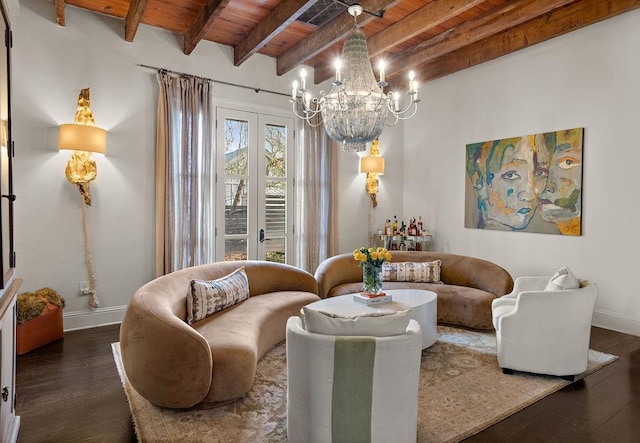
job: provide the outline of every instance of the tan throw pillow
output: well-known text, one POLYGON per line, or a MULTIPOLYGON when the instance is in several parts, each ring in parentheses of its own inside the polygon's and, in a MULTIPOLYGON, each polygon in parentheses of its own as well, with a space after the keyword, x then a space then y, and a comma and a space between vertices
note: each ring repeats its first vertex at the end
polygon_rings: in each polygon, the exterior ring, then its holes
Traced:
POLYGON ((378 337, 400 335, 405 333, 411 318, 411 310, 393 311, 373 312, 351 317, 343 315, 319 311, 304 306, 302 310, 302 315, 304 327, 306 331, 318 334, 341 336, 373 336, 378 337))
POLYGON ((230 274, 212 281, 207 281, 195 279, 191 280, 187 295, 187 323, 191 324, 242 301, 249 297, 249 289, 248 280, 244 266, 230 274))
POLYGON ((545 287, 545 291, 552 291, 572 289, 576 289, 580 287, 580 284, 578 280, 574 275, 568 268, 567 266, 564 266, 556 272, 545 287))
POLYGON ((382 264, 382 277, 383 281, 411 282, 440 283, 441 260, 436 260, 431 262, 394 262, 396 263, 386 262, 382 264))

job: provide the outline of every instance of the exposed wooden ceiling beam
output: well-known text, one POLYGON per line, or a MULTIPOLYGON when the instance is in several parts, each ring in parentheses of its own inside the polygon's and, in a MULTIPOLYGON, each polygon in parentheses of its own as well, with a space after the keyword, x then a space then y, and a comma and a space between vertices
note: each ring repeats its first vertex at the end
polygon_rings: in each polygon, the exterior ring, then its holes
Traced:
POLYGON ((204 6, 189 29, 184 36, 184 45, 183 52, 188 55, 193 51, 195 47, 203 37, 215 20, 222 12, 229 2, 231 0, 207 0, 204 6))
POLYGON ((416 72, 422 81, 433 80, 482 63, 553 38, 599 22, 629 11, 640 8, 640 0, 617 0, 613 1, 591 0, 583 0, 563 8, 556 10, 536 18, 516 27, 504 31, 445 55, 426 64, 416 72))
MULTIPOLYGON (((575 2, 575 0, 516 0, 493 9, 482 15, 463 23, 428 40, 401 54, 391 57, 388 78, 392 78, 408 70, 416 68, 438 57, 451 52, 505 30, 521 24, 568 4, 575 2)), ((424 81, 421 77, 419 81, 424 81)))
POLYGON ((125 40, 128 42, 132 42, 134 38, 137 31, 138 27, 141 22, 147 4, 147 0, 132 0, 129 7, 125 21, 125 40))
POLYGON ((63 0, 55 0, 54 3, 55 7, 56 19, 56 23, 60 26, 65 26, 65 1, 63 0))
POLYGON ((239 66, 251 56, 262 48, 273 38, 287 27, 314 4, 317 0, 287 0, 282 2, 267 15, 250 34, 234 47, 234 65, 239 66))
MULTIPOLYGON (((319 28, 312 34, 286 53, 277 58, 277 75, 283 75, 299 64, 303 63, 332 45, 344 37, 353 27, 354 20, 346 11, 319 28)), ((378 11, 394 5, 401 0, 365 0, 360 3, 364 9, 372 11, 378 11)), ((376 17, 366 14, 362 14, 358 19, 358 24, 363 25, 376 17)))
MULTIPOLYGON (((435 0, 366 40, 371 59, 415 36, 428 31, 469 9, 485 2, 487 0, 435 0)), ((330 63, 315 68, 315 82, 319 83, 331 77, 334 70, 330 63)))

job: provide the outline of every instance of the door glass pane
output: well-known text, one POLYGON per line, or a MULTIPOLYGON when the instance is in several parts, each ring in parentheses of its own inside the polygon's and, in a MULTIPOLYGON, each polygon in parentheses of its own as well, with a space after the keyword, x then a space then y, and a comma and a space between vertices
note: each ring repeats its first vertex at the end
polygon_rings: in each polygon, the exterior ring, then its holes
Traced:
POLYGON ((248 180, 244 179, 225 179, 225 235, 241 234, 246 236, 247 232, 247 190, 248 180))
POLYGON ((286 261, 285 251, 286 251, 286 238, 272 238, 265 240, 265 249, 266 261, 281 263, 285 263, 286 261))
POLYGON ((247 260, 247 239, 225 239, 225 261, 238 260, 247 260))
POLYGON ((286 183, 282 181, 272 180, 267 180, 265 183, 265 189, 266 193, 265 198, 265 231, 269 234, 286 232, 286 183))
POLYGON ((229 119, 225 119, 224 139, 225 147, 225 173, 228 175, 248 175, 248 145, 249 127, 247 121, 229 119))
POLYGON ((266 177, 286 177, 286 143, 287 139, 286 132, 287 128, 283 126, 268 124, 265 127, 265 145, 266 167, 266 177))

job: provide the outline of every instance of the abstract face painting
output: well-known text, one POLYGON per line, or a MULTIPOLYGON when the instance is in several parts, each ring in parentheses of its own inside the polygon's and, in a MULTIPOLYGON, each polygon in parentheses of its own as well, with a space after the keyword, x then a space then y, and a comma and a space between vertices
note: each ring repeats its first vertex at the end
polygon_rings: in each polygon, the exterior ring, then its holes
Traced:
POLYGON ((575 130, 560 131, 556 132, 556 141, 552 156, 547 184, 539 202, 542 220, 556 224, 562 234, 573 235, 580 235, 581 219, 582 171, 582 130, 575 130))
POLYGON ((473 228, 580 235, 580 228, 582 157, 582 128, 469 144, 466 148, 466 187, 465 226, 473 228))

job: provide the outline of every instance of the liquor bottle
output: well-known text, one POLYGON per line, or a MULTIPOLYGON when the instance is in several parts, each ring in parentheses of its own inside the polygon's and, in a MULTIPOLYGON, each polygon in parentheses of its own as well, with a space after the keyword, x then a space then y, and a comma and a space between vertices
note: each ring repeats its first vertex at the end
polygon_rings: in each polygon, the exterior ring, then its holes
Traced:
POLYGON ((417 224, 418 235, 422 235, 423 231, 423 223, 421 217, 420 215, 417 224))
POLYGON ((392 234, 395 235, 398 233, 398 225, 397 218, 394 214, 394 218, 392 224, 392 234))
POLYGON ((400 235, 405 236, 406 234, 406 225, 404 220, 402 220, 402 222, 400 230, 400 235))
POLYGON ((409 236, 417 236, 416 230, 417 232, 417 230, 415 222, 415 218, 412 218, 410 222, 408 232, 409 230, 409 236))
POLYGON ((384 231, 385 235, 391 235, 393 234, 392 229, 391 220, 389 219, 387 219, 384 227, 384 231))

